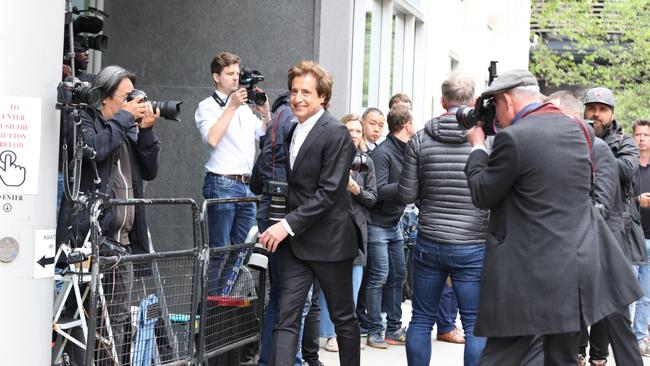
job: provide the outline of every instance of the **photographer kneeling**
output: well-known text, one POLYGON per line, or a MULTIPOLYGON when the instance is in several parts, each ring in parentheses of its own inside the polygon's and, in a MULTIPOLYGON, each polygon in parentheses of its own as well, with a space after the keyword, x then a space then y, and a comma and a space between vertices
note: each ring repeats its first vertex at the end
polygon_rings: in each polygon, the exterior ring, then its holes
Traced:
MULTIPOLYGON (((80 110, 80 126, 77 130, 78 138, 86 144, 80 179, 80 191, 87 195, 93 192, 105 194, 110 198, 123 199, 139 198, 143 196, 143 180, 152 180, 157 176, 160 147, 158 140, 152 129, 160 114, 159 109, 154 113, 151 103, 143 101, 143 96, 129 97, 134 88, 135 75, 118 66, 108 66, 100 71, 95 79, 89 94, 98 96, 97 102, 87 101, 89 105, 80 110)), ((143 206, 122 205, 112 207, 100 217, 102 235, 119 243, 127 253, 148 253, 149 249, 144 210, 143 206)), ((105 276, 103 280, 113 332, 118 355, 128 354, 128 349, 123 349, 125 332, 123 328, 128 322, 129 290, 133 275, 132 270, 121 264, 110 276, 105 276)), ((71 242, 73 247, 82 246, 89 229, 89 212, 66 197, 59 213, 57 229, 57 243, 71 242)), ((73 123, 69 122, 66 134, 68 146, 74 146, 73 123)))

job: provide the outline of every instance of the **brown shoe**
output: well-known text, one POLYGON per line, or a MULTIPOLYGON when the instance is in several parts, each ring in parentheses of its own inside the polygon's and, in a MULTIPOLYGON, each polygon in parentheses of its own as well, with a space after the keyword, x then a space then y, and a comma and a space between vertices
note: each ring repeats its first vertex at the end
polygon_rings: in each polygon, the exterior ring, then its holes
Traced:
POLYGON ((462 332, 459 328, 455 328, 455 329, 447 333, 442 334, 438 334, 436 338, 439 341, 458 344, 463 344, 465 343, 465 339, 463 335, 462 336, 462 332))
POLYGON ((586 366, 586 357, 582 355, 578 355, 578 366, 586 366))

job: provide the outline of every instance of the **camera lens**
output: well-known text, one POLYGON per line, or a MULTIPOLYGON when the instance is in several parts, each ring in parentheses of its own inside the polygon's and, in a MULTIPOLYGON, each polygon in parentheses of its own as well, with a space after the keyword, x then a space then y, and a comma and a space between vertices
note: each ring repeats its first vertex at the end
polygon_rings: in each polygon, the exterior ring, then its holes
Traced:
POLYGON ((262 92, 255 92, 255 97, 254 95, 253 101, 256 105, 260 106, 264 105, 267 99, 266 94, 262 92))
POLYGON ((173 100, 169 101, 151 101, 152 107, 155 113, 156 108, 160 108, 160 116, 165 119, 170 120, 174 120, 180 122, 181 120, 177 117, 180 113, 180 105, 183 103, 180 101, 176 101, 173 100))
POLYGON ((477 122, 476 114, 475 113, 475 109, 470 107, 465 106, 461 106, 456 112, 456 119, 458 123, 461 127, 465 129, 469 129, 475 126, 477 122))
POLYGON ((286 198, 283 196, 275 195, 271 195, 271 201, 269 209, 269 220, 275 222, 281 221, 284 217, 286 213, 286 198))

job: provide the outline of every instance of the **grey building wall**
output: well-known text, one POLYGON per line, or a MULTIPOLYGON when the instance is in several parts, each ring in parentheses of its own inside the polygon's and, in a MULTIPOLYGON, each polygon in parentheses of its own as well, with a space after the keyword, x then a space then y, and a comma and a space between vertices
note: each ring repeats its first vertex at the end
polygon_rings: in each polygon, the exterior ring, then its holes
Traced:
MULTIPOLYGON (((168 0, 140 2, 121 0, 105 1, 104 10, 111 16, 105 20, 105 33, 109 38, 109 48, 103 55, 102 65, 118 64, 137 74, 136 87, 145 91, 152 100, 182 99, 181 123, 163 120, 157 123, 155 130, 162 142, 161 165, 158 178, 146 186, 146 197, 191 197, 201 204, 204 166, 209 154, 209 147, 202 143, 194 121, 194 112, 199 102, 210 95, 214 89, 209 66, 212 57, 218 52, 227 51, 240 55, 243 64, 259 70, 267 78, 260 85, 272 99, 286 90, 286 74, 289 67, 303 59, 317 58, 315 35, 318 31, 316 17, 321 16, 315 9, 320 6, 320 1, 286 0, 261 1, 257 0, 179 1, 168 0)), ((148 221, 156 251, 191 247, 191 213, 186 209, 155 207, 148 210, 148 221)))

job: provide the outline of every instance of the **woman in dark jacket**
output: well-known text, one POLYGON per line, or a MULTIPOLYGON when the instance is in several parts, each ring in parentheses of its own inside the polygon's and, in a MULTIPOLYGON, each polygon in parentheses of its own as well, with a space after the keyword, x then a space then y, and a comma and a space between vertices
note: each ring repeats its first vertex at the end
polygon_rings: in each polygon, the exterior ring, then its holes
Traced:
MULTIPOLYGON (((353 264, 353 293, 356 306, 358 295, 363 275, 363 270, 366 260, 367 234, 367 223, 369 219, 368 208, 373 206, 376 200, 377 193, 374 166, 371 159, 366 154, 367 148, 362 134, 363 126, 361 118, 355 114, 347 114, 340 120, 347 126, 357 150, 348 185, 348 190, 352 197, 352 211, 355 221, 362 233, 362 247, 353 264)), ((330 319, 324 295, 321 289, 319 300, 321 309, 320 326, 320 336, 327 339, 325 350, 337 353, 338 349, 334 325, 330 319)))

